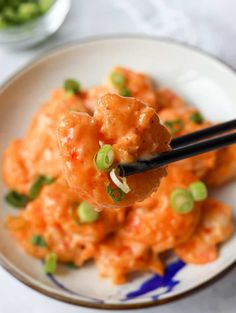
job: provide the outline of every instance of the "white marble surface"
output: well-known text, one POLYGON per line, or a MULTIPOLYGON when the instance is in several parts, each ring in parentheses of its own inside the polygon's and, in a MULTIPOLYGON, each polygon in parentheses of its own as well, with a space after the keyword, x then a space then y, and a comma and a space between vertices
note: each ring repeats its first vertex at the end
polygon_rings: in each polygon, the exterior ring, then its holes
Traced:
MULTIPOLYGON (((196 1, 178 0, 151 0, 147 1, 137 0, 72 0, 72 9, 65 23, 58 33, 48 41, 37 47, 24 51, 7 51, 0 46, 0 84, 2 82, 38 54, 56 45, 70 40, 83 38, 88 36, 123 33, 145 33, 151 35, 165 36, 190 43, 202 48, 218 56, 227 63, 236 68, 236 48, 235 44, 236 34, 236 24, 235 20, 236 0, 200 0, 196 1)), ((200 312, 209 313, 235 313, 236 301, 236 269, 212 285, 184 299, 163 306, 142 310, 138 312, 187 313, 196 313, 200 312)), ((55 313, 96 312, 91 309, 80 308, 53 300, 39 294, 20 283, 0 268, 0 313, 13 313, 17 312, 24 313, 55 313)))

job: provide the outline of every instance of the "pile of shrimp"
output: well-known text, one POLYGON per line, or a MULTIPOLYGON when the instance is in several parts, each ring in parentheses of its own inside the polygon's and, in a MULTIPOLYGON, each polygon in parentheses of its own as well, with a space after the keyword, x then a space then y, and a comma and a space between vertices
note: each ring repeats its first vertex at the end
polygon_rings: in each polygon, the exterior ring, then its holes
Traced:
POLYGON ((31 255, 43 259, 50 252, 55 252, 60 262, 65 263, 72 262, 79 267, 89 260, 95 261, 101 276, 110 278, 114 284, 121 284, 127 281, 132 272, 152 272, 163 275, 165 271, 164 253, 170 250, 186 263, 203 264, 216 260, 219 252, 219 244, 228 239, 233 234, 233 224, 230 206, 211 198, 195 203, 190 213, 180 214, 174 211, 170 203, 170 193, 177 188, 187 188, 193 182, 202 181, 210 188, 218 187, 236 177, 236 145, 231 146, 184 160, 163 168, 132 176, 126 180, 131 190, 118 202, 114 202, 106 191, 108 184, 113 186, 108 173, 99 171, 94 164, 94 157, 103 143, 110 144, 115 152, 115 162, 131 162, 143 157, 169 150, 171 137, 179 136, 211 125, 196 108, 189 106, 171 90, 155 85, 149 76, 116 66, 111 72, 121 74, 125 79, 126 96, 120 96, 121 92, 120 88, 112 82, 110 77, 100 86, 70 94, 62 88, 55 90, 48 101, 37 112, 23 138, 13 140, 6 149, 3 162, 3 177, 9 189, 26 195, 36 178, 41 175, 53 177, 53 183, 44 185, 36 198, 30 200, 19 213, 8 217, 6 226, 20 245, 31 255), (82 201, 86 201, 99 211, 99 219, 90 223, 80 223, 75 210, 82 201), (41 236, 46 244, 41 246, 33 245, 31 239, 33 235, 41 236))

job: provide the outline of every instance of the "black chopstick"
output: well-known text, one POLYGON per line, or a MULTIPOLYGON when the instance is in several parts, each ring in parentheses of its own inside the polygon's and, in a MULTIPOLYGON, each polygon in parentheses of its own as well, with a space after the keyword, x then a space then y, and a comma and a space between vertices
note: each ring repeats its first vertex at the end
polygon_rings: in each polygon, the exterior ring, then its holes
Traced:
POLYGON ((230 121, 212 126, 207 128, 202 129, 198 131, 191 133, 172 139, 171 144, 171 148, 175 148, 201 140, 207 138, 211 136, 214 136, 221 133, 235 129, 236 129, 236 119, 230 121))
MULTIPOLYGON (((177 142, 180 146, 176 146, 176 140, 175 143, 175 148, 172 150, 158 154, 151 158, 139 160, 133 163, 121 164, 118 165, 120 176, 125 177, 140 173, 166 165, 186 158, 194 156, 214 150, 236 143, 236 132, 229 134, 198 142, 195 143, 194 140, 198 140, 201 138, 197 137, 194 133, 184 136, 185 138, 181 143, 181 139, 177 142), (181 145, 185 144, 183 147, 181 145)), ((223 133, 223 127, 225 131, 231 130, 236 127, 235 120, 229 122, 217 125, 217 129, 216 133, 212 131, 212 127, 207 128, 202 132, 201 139, 203 139, 212 135, 216 135, 218 131, 218 133, 223 133), (210 129, 209 133, 206 131, 210 129)))

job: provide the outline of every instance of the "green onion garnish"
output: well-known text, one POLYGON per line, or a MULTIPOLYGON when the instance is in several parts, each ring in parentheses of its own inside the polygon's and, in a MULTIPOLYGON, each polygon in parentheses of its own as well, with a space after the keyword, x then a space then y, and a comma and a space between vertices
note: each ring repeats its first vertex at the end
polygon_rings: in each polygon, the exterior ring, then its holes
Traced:
POLYGON ((199 124, 203 123, 204 119, 201 113, 197 112, 195 112, 191 114, 190 119, 191 121, 197 124, 199 124))
POLYGON ((23 22, 27 21, 40 14, 39 9, 39 8, 37 4, 35 3, 21 3, 18 8, 18 11, 17 11, 19 19, 23 22))
POLYGON ((68 92, 72 94, 77 94, 80 90, 80 84, 75 80, 71 79, 67 79, 66 81, 65 79, 64 85, 64 89, 68 92))
POLYGON ((79 219, 81 223, 92 223, 96 221, 99 217, 99 212, 95 211, 95 210, 88 202, 84 201, 78 207, 77 212, 79 219))
POLYGON ((193 197, 194 201, 202 201, 206 199, 208 195, 207 187, 206 186, 203 182, 199 181, 197 182, 195 182, 189 185, 189 190, 191 193, 193 197))
POLYGON ((47 254, 45 259, 44 266, 44 272, 47 274, 54 274, 56 270, 57 264, 57 254, 55 253, 50 253, 48 254, 47 254))
POLYGON ((115 158, 115 155, 113 150, 112 149, 111 145, 107 144, 104 144, 99 150, 96 156, 95 161, 96 167, 101 170, 105 171, 110 168, 111 164, 112 165, 115 158))
POLYGON ((29 193, 30 200, 31 199, 35 199, 39 194, 41 189, 44 185, 48 185, 54 182, 55 179, 53 178, 42 175, 38 177, 30 188, 29 193))
POLYGON ((3 20, 5 19, 1 16, 0 17, 0 30, 3 29, 7 28, 8 26, 7 22, 3 20))
POLYGON ((110 195, 114 202, 119 202, 123 200, 125 196, 125 193, 119 188, 115 188, 113 189, 109 184, 107 187, 107 193, 110 195))
POLYGON ((192 194, 188 191, 182 188, 178 188, 173 191, 172 192, 170 196, 170 203, 175 212, 181 214, 185 214, 191 212, 193 208, 194 204, 194 200, 192 194))
POLYGON ((44 13, 48 11, 52 5, 53 4, 53 0, 38 0, 38 4, 41 12, 44 13))
POLYGON ((71 261, 71 262, 66 263, 66 265, 68 268, 73 270, 78 269, 78 267, 75 263, 71 261))
POLYGON ((13 26, 17 26, 28 22, 34 20, 40 16, 41 16, 47 12, 53 4, 54 0, 0 0, 0 29, 4 29, 13 26))
POLYGON ((180 119, 178 119, 174 121, 165 121, 164 124, 168 129, 171 135, 172 136, 173 136, 178 133, 182 130, 183 130, 184 126, 183 121, 180 119))
POLYGON ((16 208, 22 208, 26 206, 29 201, 29 197, 26 195, 21 194, 15 191, 10 191, 10 192, 6 194, 5 198, 6 202, 7 202, 11 205, 16 208))
POLYGON ((121 96, 126 97, 130 97, 131 96, 131 92, 128 88, 124 87, 125 88, 120 89, 119 94, 121 96))
POLYGON ((31 239, 31 241, 32 245, 42 247, 47 247, 47 245, 43 237, 39 235, 33 235, 31 239))
POLYGON ((112 72, 110 76, 110 79, 113 85, 116 87, 120 88, 125 86, 125 77, 122 73, 116 72, 112 72))

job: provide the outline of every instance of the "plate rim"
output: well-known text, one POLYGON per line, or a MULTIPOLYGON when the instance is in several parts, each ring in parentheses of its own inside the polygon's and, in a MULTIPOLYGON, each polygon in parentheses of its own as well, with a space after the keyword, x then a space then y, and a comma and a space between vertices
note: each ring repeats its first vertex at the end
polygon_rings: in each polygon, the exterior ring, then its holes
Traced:
MULTIPOLYGON (((185 48, 188 50, 196 52, 200 55, 202 55, 214 61, 230 72, 236 77, 236 70, 230 65, 213 54, 191 44, 168 37, 162 37, 143 34, 121 34, 107 35, 88 36, 80 39, 65 41, 62 43, 56 44, 52 47, 38 54, 16 70, 3 81, 0 86, 0 95, 8 86, 8 85, 29 69, 52 55, 65 49, 71 48, 89 43, 118 39, 122 40, 126 39, 143 40, 166 43, 185 48)), ((100 309, 124 310, 131 309, 140 309, 164 304, 179 300, 213 284, 235 268, 236 264, 236 260, 229 264, 225 269, 206 281, 186 291, 184 291, 177 295, 172 296, 168 298, 145 302, 126 304, 96 303, 84 300, 73 299, 66 295, 60 295, 53 291, 49 291, 34 283, 18 270, 14 268, 14 266, 5 262, 2 254, 0 251, 0 266, 8 272, 13 277, 25 285, 38 292, 46 296, 60 301, 66 303, 89 308, 100 309)))

